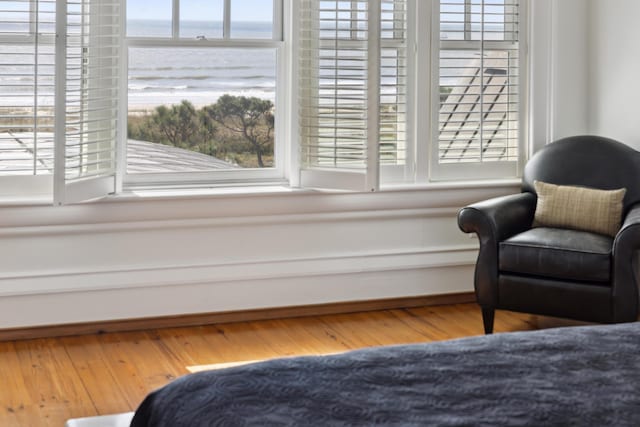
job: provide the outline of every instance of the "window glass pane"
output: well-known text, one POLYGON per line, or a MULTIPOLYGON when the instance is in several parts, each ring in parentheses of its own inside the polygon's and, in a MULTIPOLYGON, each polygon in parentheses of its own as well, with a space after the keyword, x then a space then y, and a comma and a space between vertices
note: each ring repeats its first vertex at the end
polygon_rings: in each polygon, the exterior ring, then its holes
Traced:
POLYGON ((231 5, 231 25, 230 34, 232 38, 261 39, 271 39, 273 36, 273 0, 232 0, 231 5))
POLYGON ((232 49, 228 48, 130 48, 129 53, 129 68, 128 173, 193 172, 245 168, 273 167, 276 64, 276 50, 271 48, 232 49))
POLYGON ((156 0, 152 1, 146 0, 127 0, 127 36, 154 37, 170 37, 172 34, 172 4, 171 0, 156 0))
POLYGON ((54 78, 55 60, 54 32, 55 28, 55 3, 42 1, 38 3, 21 1, 23 2, 3 2, 0 6, 0 37, 2 41, 0 60, 0 175, 34 175, 51 174, 53 170, 53 135, 55 92, 54 78), (24 36, 33 31, 37 31, 40 35, 37 42, 24 36), (36 17, 37 10, 37 19, 30 23, 29 20, 36 17))
POLYGON ((22 34, 28 33, 30 30, 29 22, 30 18, 30 3, 22 1, 5 1, 0 6, 0 31, 3 35, 22 34))
POLYGON ((441 5, 441 30, 439 94, 440 98, 439 118, 438 163, 465 163, 516 162, 519 156, 520 134, 519 114, 520 110, 520 56, 518 42, 518 8, 515 3, 504 0, 442 0, 441 5), (479 40, 492 41, 492 49, 482 43, 474 43, 479 40), (459 39, 470 43, 455 43, 459 39))
POLYGON ((224 4, 223 0, 182 0, 180 4, 180 37, 185 38, 222 38, 223 34, 223 12, 224 4))

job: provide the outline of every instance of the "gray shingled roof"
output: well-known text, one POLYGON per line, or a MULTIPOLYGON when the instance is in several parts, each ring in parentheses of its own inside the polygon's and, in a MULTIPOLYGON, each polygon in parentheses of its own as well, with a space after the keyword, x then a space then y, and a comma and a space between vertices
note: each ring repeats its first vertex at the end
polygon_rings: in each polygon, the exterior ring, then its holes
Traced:
MULTIPOLYGON (((129 140, 127 146, 128 173, 198 172, 219 169, 237 169, 239 166, 208 155, 166 145, 150 142, 134 140, 129 140)), ((9 132, 0 134, 0 174, 23 175, 33 175, 34 163, 34 152, 37 152, 37 160, 35 164, 39 174, 53 173, 54 161, 53 133, 40 132, 37 136, 37 144, 34 145, 34 134, 30 132, 9 132)))

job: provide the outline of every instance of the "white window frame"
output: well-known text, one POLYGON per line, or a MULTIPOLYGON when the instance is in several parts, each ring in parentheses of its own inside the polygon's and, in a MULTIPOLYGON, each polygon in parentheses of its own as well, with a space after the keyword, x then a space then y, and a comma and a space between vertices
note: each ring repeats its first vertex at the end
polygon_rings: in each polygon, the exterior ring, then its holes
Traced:
MULTIPOLYGON (((290 93, 287 80, 291 67, 289 48, 290 19, 286 18, 290 12, 290 0, 273 0, 274 9, 273 18, 273 39, 244 39, 230 37, 231 19, 231 0, 224 0, 223 38, 190 39, 180 38, 179 0, 172 0, 172 35, 168 37, 127 37, 124 29, 122 39, 124 56, 121 79, 123 93, 127 95, 121 96, 120 117, 121 129, 119 141, 119 158, 118 183, 119 191, 129 188, 173 186, 215 186, 277 184, 286 184, 289 175, 288 154, 291 149, 291 133, 288 118, 291 114, 290 93), (270 48, 276 51, 276 87, 274 104, 277 111, 275 117, 274 148, 274 166, 268 168, 217 170, 206 172, 147 173, 131 174, 127 172, 126 146, 127 141, 128 87, 128 53, 130 48, 212 48, 270 48)), ((126 1, 123 0, 125 10, 122 14, 123 28, 126 28, 126 1)))
POLYGON ((119 92, 119 74, 121 51, 120 34, 121 0, 80 0, 75 3, 64 1, 56 1, 56 23, 55 134, 54 138, 55 164, 53 182, 53 192, 54 204, 60 205, 80 202, 103 197, 116 192, 118 146, 117 110, 121 96, 119 92))
MULTIPOLYGON (((30 197, 41 196, 52 197, 55 204, 72 203, 105 196, 115 192, 116 134, 116 121, 117 79, 119 38, 118 27, 114 22, 114 17, 119 17, 120 0, 47 1, 47 4, 55 6, 45 12, 55 16, 55 34, 40 34, 39 23, 39 2, 29 1, 29 30, 23 34, 2 37, 0 42, 31 45, 37 53, 39 44, 54 48, 54 128, 52 137, 54 156, 51 174, 7 175, 0 177, 0 186, 13 186, 1 194, 8 197, 30 197), (101 35, 105 28, 109 28, 108 38, 101 35), (112 95, 104 96, 109 90, 112 95)), ((34 87, 34 109, 38 108, 38 79, 42 76, 38 71, 36 59, 34 87)), ((35 125, 34 130, 35 146, 40 143, 35 125)), ((34 167, 37 160, 37 154, 34 158, 34 167)))
MULTIPOLYGON (((53 192, 53 170, 51 174, 7 175, 0 176, 0 187, 3 196, 16 197, 32 197, 45 195, 50 197, 53 192)), ((23 34, 2 35, 0 38, 0 44, 43 44, 55 48, 56 42, 55 35, 51 34, 43 34, 39 35, 37 2, 29 2, 29 30, 23 34)), ((37 96, 34 92, 34 103, 37 96)), ((34 163, 38 160, 34 156, 34 163)))
MULTIPOLYGON (((298 60, 299 0, 274 0, 273 40, 249 40, 230 38, 230 0, 226 0, 225 31, 222 39, 188 40, 179 38, 179 0, 174 0, 172 37, 126 37, 126 0, 121 0, 121 49, 123 53, 121 63, 117 152, 116 193, 129 188, 189 187, 248 186, 264 183, 300 186, 302 170, 300 166, 297 104, 299 85, 298 60), (273 48, 277 54, 276 105, 275 164, 274 168, 222 171, 148 174, 126 174, 126 152, 128 101, 128 49, 138 47, 273 48)), ((359 191, 393 188, 398 184, 421 185, 440 180, 453 180, 461 178, 472 181, 490 177, 507 178, 519 176, 527 153, 529 76, 527 67, 528 5, 527 0, 520 1, 520 120, 520 158, 516 169, 486 175, 486 168, 477 168, 474 164, 446 165, 458 170, 442 174, 437 164, 439 89, 439 0, 407 0, 408 16, 406 47, 407 51, 406 165, 381 165, 377 147, 373 147, 374 159, 369 164, 372 173, 362 181, 362 176, 346 179, 335 174, 318 172, 314 187, 334 188, 339 187, 359 191)), ((0 185, 12 185, 4 195, 23 196, 26 188, 52 194, 54 175, 0 176, 0 185)), ((369 105, 380 109, 380 87, 374 87, 376 78, 369 82, 373 96, 369 105)), ((368 124, 372 133, 379 133, 378 118, 368 124)), ((384 39, 370 42, 373 47, 397 42, 384 39)), ((35 36, 31 33, 13 36, 23 42, 35 36)), ((371 66, 379 69, 380 54, 371 66)), ((112 192, 110 182, 102 193, 112 192)), ((374 4, 380 7, 380 0, 375 0, 374 4)), ((497 169, 491 164, 494 173, 497 169)))
MULTIPOLYGON (((505 4, 511 2, 519 4, 519 61, 518 65, 519 73, 518 140, 518 159, 513 161, 466 163, 449 163, 443 164, 439 162, 439 116, 440 94, 439 89, 440 67, 440 1, 432 0, 430 15, 431 29, 429 37, 430 43, 433 47, 431 52, 430 89, 430 104, 427 108, 424 104, 418 107, 422 113, 417 113, 422 117, 430 116, 430 128, 426 134, 430 136, 429 151, 429 181, 481 180, 486 179, 503 179, 520 177, 526 157, 528 142, 528 128, 527 124, 528 110, 528 57, 527 53, 528 21, 528 7, 527 0, 505 0, 505 4)), ((456 41, 457 46, 468 45, 465 49, 470 49, 477 45, 478 41, 456 41)), ((505 42, 484 41, 482 46, 493 46, 498 47, 505 42)), ((472 0, 465 0, 466 5, 472 0)))
MULTIPOLYGON (((330 97, 324 91, 349 92, 348 85, 342 90, 340 73, 336 73, 334 84, 328 83, 321 87, 322 76, 320 71, 309 80, 309 89, 302 87, 299 73, 296 87, 301 91, 311 91, 299 95, 299 105, 305 118, 300 128, 302 152, 310 157, 307 165, 304 161, 299 171, 301 185, 305 187, 337 189, 355 191, 378 191, 382 182, 404 182, 408 177, 413 175, 414 161, 412 145, 412 117, 411 102, 414 56, 413 34, 409 21, 412 11, 411 0, 405 2, 406 9, 397 10, 392 13, 395 26, 398 12, 406 21, 406 28, 401 29, 403 37, 383 37, 382 20, 388 21, 388 9, 383 9, 383 0, 369 0, 366 5, 368 22, 364 37, 358 32, 344 38, 345 31, 336 31, 335 38, 314 39, 313 36, 321 36, 321 20, 344 20, 339 15, 357 11, 362 1, 338 2, 332 7, 330 2, 322 8, 317 8, 313 1, 303 2, 308 14, 300 19, 309 21, 310 29, 297 27, 295 33, 301 33, 300 39, 305 39, 304 54, 299 48, 303 42, 298 43, 296 51, 301 56, 296 62, 304 62, 310 73, 315 74, 311 64, 314 59, 314 53, 326 50, 325 62, 335 58, 337 62, 347 52, 367 49, 366 59, 358 59, 363 63, 356 69, 365 74, 361 81, 363 99, 354 101, 352 108, 368 118, 353 118, 354 123, 344 127, 339 122, 341 116, 350 116, 346 111, 334 110, 336 136, 332 138, 330 134, 321 135, 314 129, 320 129, 315 120, 321 120, 318 107, 307 100, 316 98, 324 100, 324 105, 330 105, 330 97), (386 95, 382 92, 383 53, 387 50, 397 50, 406 56, 406 63, 399 66, 409 75, 396 74, 406 93, 398 92, 405 97, 405 107, 404 121, 399 123, 405 136, 404 147, 400 148, 404 153, 404 163, 392 165, 381 162, 382 131, 381 126, 382 108, 381 97, 386 95), (349 143, 349 126, 358 126, 361 120, 364 135, 354 135, 353 144, 349 143), (325 140, 322 155, 327 163, 323 165, 315 150, 319 150, 314 137, 325 140), (349 148, 355 153, 361 152, 362 158, 354 160, 351 165, 349 148), (335 17, 320 17, 323 13, 335 14, 335 17), (329 52, 334 49, 334 58, 329 52), (333 147, 335 152, 329 153, 333 147)), ((342 94, 335 97, 336 103, 349 102, 351 94, 342 94)))

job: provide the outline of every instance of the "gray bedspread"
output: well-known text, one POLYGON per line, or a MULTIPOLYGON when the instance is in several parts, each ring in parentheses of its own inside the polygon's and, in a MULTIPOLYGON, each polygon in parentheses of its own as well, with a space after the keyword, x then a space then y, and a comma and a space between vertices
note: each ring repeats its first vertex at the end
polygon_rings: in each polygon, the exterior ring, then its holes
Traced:
POLYGON ((184 426, 373 426, 640 426, 640 323, 616 325, 561 328, 541 331, 501 334, 435 343, 373 348, 328 356, 285 358, 221 370, 203 372, 182 377, 147 397, 136 412, 131 426, 177 427, 184 426))

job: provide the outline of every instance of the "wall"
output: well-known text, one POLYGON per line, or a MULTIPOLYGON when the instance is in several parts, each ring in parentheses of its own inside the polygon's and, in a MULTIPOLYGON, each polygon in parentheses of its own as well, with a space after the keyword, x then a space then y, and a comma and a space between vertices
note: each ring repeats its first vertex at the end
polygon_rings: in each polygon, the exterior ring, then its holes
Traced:
POLYGON ((555 4, 553 60, 554 86, 553 127, 552 140, 574 135, 588 133, 589 78, 588 65, 589 52, 588 39, 588 3, 584 0, 556 0, 555 4))
POLYGON ((588 133, 589 111, 588 105, 589 93, 589 81, 588 62, 589 54, 588 37, 588 3, 583 0, 530 0, 529 50, 530 70, 530 100, 529 133, 531 142, 530 155, 551 141, 567 136, 588 133))
POLYGON ((225 311, 440 294, 471 291, 477 242, 457 229, 456 211, 466 204, 489 197, 518 191, 515 185, 467 189, 439 188, 366 194, 299 192, 160 198, 131 198, 60 207, 46 206, 3 206, 0 222, 0 260, 0 328, 225 311))
POLYGON ((590 50, 589 67, 591 71, 590 80, 589 120, 590 132, 614 138, 640 149, 640 129, 638 124, 640 115, 640 49, 637 44, 640 39, 640 26, 638 22, 640 15, 640 3, 636 0, 590 0, 589 26, 590 30, 588 37, 590 50))

